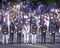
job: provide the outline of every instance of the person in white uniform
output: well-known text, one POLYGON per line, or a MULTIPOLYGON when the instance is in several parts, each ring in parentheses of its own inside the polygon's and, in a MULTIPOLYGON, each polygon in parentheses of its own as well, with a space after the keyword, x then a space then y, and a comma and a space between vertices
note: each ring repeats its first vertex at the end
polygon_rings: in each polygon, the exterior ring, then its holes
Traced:
POLYGON ((24 43, 28 43, 29 41, 29 37, 30 29, 30 25, 27 21, 25 25, 24 25, 22 30, 24 31, 22 31, 24 35, 24 43))

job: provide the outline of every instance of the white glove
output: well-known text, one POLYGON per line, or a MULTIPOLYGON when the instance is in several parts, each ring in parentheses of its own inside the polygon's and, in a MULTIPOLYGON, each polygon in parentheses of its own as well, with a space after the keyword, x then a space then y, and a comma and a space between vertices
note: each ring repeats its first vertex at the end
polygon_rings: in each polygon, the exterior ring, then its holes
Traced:
POLYGON ((52 34, 51 32, 50 35, 52 34))
POLYGON ((41 33, 40 34, 41 36, 41 33))

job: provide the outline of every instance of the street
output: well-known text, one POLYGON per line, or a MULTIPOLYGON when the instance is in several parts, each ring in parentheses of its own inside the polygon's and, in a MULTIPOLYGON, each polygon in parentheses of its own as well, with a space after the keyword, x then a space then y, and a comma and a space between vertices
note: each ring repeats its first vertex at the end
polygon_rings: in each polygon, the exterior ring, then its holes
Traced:
POLYGON ((0 48, 60 48, 60 44, 58 43, 54 44, 50 44, 46 43, 47 44, 0 44, 0 48))

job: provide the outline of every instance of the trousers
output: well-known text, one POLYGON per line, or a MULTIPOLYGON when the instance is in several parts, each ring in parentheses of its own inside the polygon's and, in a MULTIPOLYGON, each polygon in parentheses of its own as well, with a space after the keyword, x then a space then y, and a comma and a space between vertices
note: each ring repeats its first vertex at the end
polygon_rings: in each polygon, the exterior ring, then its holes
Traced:
POLYGON ((3 44, 5 43, 8 44, 8 35, 6 34, 5 36, 3 33, 3 37, 2 40, 3 38, 2 43, 3 44))
POLYGON ((29 33, 24 33, 24 43, 28 43, 29 39, 29 33))

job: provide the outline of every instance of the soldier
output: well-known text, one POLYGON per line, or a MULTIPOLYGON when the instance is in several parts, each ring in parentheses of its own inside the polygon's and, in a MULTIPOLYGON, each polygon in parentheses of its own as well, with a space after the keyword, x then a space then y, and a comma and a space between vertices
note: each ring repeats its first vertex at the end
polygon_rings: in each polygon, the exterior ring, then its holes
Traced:
POLYGON ((32 44, 35 43, 36 43, 36 39, 37 27, 36 23, 33 23, 31 27, 32 39, 32 44))
POLYGON ((18 28, 17 37, 17 42, 21 44, 21 36, 22 32, 23 22, 20 20, 18 24, 18 28))
POLYGON ((30 27, 30 25, 27 21, 26 23, 23 27, 23 31, 22 31, 24 35, 24 43, 28 43, 29 39, 30 27))
POLYGON ((41 27, 41 34, 42 36, 41 43, 46 43, 46 33, 47 27, 45 23, 43 23, 43 25, 41 27))
POLYGON ((10 27, 10 43, 14 44, 13 43, 13 37, 14 35, 15 27, 13 22, 11 22, 10 27))
POLYGON ((50 32, 51 38, 51 42, 55 43, 55 36, 56 26, 53 20, 53 24, 50 24, 50 32))
POLYGON ((2 42, 4 45, 4 43, 8 44, 8 27, 6 23, 3 23, 1 31, 3 32, 3 38, 2 42))

